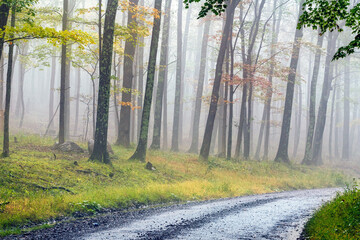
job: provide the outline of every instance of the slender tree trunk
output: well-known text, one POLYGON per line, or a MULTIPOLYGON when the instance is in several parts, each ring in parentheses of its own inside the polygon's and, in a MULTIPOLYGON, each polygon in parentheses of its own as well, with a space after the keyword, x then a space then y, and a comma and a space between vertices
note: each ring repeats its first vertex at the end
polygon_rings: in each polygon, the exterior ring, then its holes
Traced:
MULTIPOLYGON (((150 48, 150 53, 148 66, 146 86, 144 104, 142 116, 141 128, 140 133, 140 137, 137 148, 135 152, 129 160, 137 160, 144 161, 146 160, 146 156, 148 137, 148 131, 150 118, 152 99, 153 90, 155 75, 157 57, 158 45, 160 32, 161 18, 161 14, 159 18, 154 18, 153 30, 150 48)), ((155 0, 155 10, 156 8, 160 13, 161 11, 162 0, 155 0)))
POLYGON ((164 85, 167 80, 166 76, 168 71, 168 55, 169 51, 168 47, 169 43, 170 21, 171 11, 171 0, 166 1, 165 11, 166 15, 165 15, 163 28, 162 39, 161 49, 160 62, 160 67, 158 81, 156 100, 154 126, 153 135, 153 139, 151 147, 153 149, 160 149, 161 130, 162 118, 163 107, 164 89, 164 85))
POLYGON ((174 151, 179 151, 179 138, 180 112, 180 107, 181 101, 182 91, 181 87, 183 79, 182 78, 182 51, 183 47, 182 41, 183 43, 182 30, 182 13, 183 3, 182 1, 178 1, 178 7, 177 30, 177 54, 176 77, 176 87, 175 92, 174 115, 173 122, 172 141, 172 145, 171 150, 174 151))
MULTIPOLYGON (((55 86, 56 68, 56 57, 54 56, 52 56, 51 72, 50 87, 50 93, 49 110, 49 123, 53 121, 50 121, 53 119, 54 111, 54 98, 55 86)), ((51 129, 53 127, 53 123, 51 123, 50 126, 51 129)))
POLYGON ((227 155, 227 159, 230 160, 232 156, 232 137, 233 123, 233 119, 234 91, 233 79, 234 75, 234 50, 232 46, 232 36, 230 36, 229 44, 230 56, 230 83, 229 110, 229 119, 228 130, 227 155))
MULTIPOLYGON (((60 97, 60 106, 59 127, 59 144, 61 144, 65 142, 66 129, 65 128, 66 122, 65 124, 66 119, 65 114, 66 116, 66 93, 67 89, 66 88, 67 76, 66 71, 67 73, 67 45, 63 43, 61 53, 61 76, 60 97)), ((68 29, 68 16, 69 0, 63 0, 63 9, 62 26, 62 30, 65 31, 68 29)))
POLYGON ((336 41, 339 33, 330 33, 328 37, 327 55, 325 63, 325 70, 323 87, 320 102, 314 136, 312 157, 313 157, 311 164, 318 165, 322 165, 322 157, 321 155, 322 151, 323 135, 325 127, 328 101, 331 89, 332 75, 332 69, 333 65, 331 63, 332 58, 335 52, 336 41))
MULTIPOLYGON (((125 42, 124 58, 123 81, 122 93, 120 118, 120 122, 118 131, 118 137, 116 143, 125 147, 130 147, 131 114, 132 108, 131 104, 132 94, 133 79, 134 77, 133 68, 137 36, 136 31, 133 31, 131 35, 133 36, 125 42)), ((136 22, 136 16, 134 12, 129 10, 128 15, 127 28, 133 29, 136 22)), ((138 0, 130 0, 130 5, 134 7, 138 4, 138 0)))
POLYGON ((76 71, 77 86, 76 91, 76 98, 75 115, 75 120, 74 135, 76 136, 78 132, 79 120, 79 114, 80 98, 81 80, 81 72, 80 68, 77 68, 76 71))
POLYGON ((323 43, 324 36, 319 34, 317 42, 317 48, 315 56, 313 72, 310 89, 310 94, 309 111, 308 115, 309 117, 306 142, 305 149, 305 154, 302 163, 305 164, 311 164, 312 157, 312 153, 313 139, 315 129, 316 115, 315 110, 316 106, 316 96, 317 82, 319 73, 320 65, 321 54, 321 50, 323 43))
MULTIPOLYGON (((3 147, 3 151, 2 156, 5 157, 9 157, 10 153, 9 146, 9 122, 10 114, 11 92, 12 76, 13 72, 13 64, 14 42, 9 42, 8 65, 7 75, 6 92, 5 108, 4 117, 4 132, 3 147)), ((15 27, 15 15, 16 5, 14 4, 11 10, 11 27, 15 27)))
POLYGON ((239 0, 232 0, 229 4, 227 9, 225 26, 223 31, 221 43, 216 67, 214 84, 211 96, 209 114, 207 120, 203 141, 200 153, 200 159, 207 160, 209 155, 210 150, 210 146, 214 124, 219 96, 219 89, 221 81, 222 75, 222 69, 224 61, 226 49, 228 44, 228 40, 231 33, 231 28, 234 17, 234 13, 235 9, 239 2, 239 0))
MULTIPOLYGON (((295 35, 290 66, 290 72, 288 76, 288 81, 287 85, 286 94, 285 104, 281 132, 280 141, 277 153, 275 160, 277 162, 283 162, 288 163, 290 162, 288 154, 288 149, 290 129, 292 110, 294 94, 294 90, 296 74, 299 57, 300 50, 301 40, 303 36, 303 28, 299 29, 296 29, 295 35)), ((300 5, 300 11, 299 16, 301 16, 303 12, 302 6, 305 0, 301 0, 300 5)))
POLYGON ((205 23, 202 42, 201 53, 200 66, 196 96, 195 102, 194 117, 192 125, 193 123, 192 141, 191 146, 189 152, 196 153, 198 153, 199 141, 199 132, 201 112, 202 100, 204 85, 205 78, 205 74, 207 59, 207 53, 209 36, 210 30, 211 21, 212 20, 208 19, 205 23))
POLYGON ((90 160, 102 162, 108 164, 110 164, 109 154, 107 150, 108 121, 110 93, 111 73, 113 50, 114 32, 116 15, 118 4, 118 0, 108 0, 105 18, 102 51, 100 57, 100 77, 98 99, 97 121, 96 122, 95 138, 94 149, 92 155, 90 156, 90 160))
POLYGON ((340 86, 336 85, 337 90, 336 99, 336 104, 335 119, 335 123, 334 142, 334 150, 335 158, 338 159, 340 158, 340 154, 339 147, 340 145, 339 140, 340 138, 339 127, 341 116, 340 98, 341 98, 339 87, 340 86))
POLYGON ((183 41, 182 58, 182 75, 181 80, 182 78, 181 87, 182 90, 181 93, 180 107, 179 118, 180 118, 179 123, 179 145, 182 145, 183 140, 184 122, 184 105, 186 104, 185 99, 185 85, 186 77, 185 79, 186 67, 187 53, 188 37, 189 33, 192 8, 191 9, 191 5, 187 11, 185 29, 183 41))
POLYGON ((342 158, 344 160, 349 160, 350 154, 350 125, 350 57, 348 57, 345 65, 344 86, 344 118, 343 135, 343 139, 342 158))
POLYGON ((3 49, 5 34, 3 32, 7 24, 9 14, 10 10, 10 0, 3 0, 1 4, 0 5, 0 33, 1 31, 0 38, 0 58, 3 58, 3 49))
MULTIPOLYGON (((293 158, 297 158, 296 157, 298 150, 300 140, 301 130, 302 111, 302 90, 301 81, 298 86, 298 108, 296 116, 296 123, 294 141, 293 158)), ((300 73, 300 68, 299 71, 300 73)))
POLYGON ((4 59, 1 55, 0 57, 0 111, 3 111, 4 107, 4 102, 3 104, 4 96, 4 86, 5 78, 4 74, 5 70, 4 72, 5 67, 4 63, 4 59))
POLYGON ((333 137, 334 122, 334 118, 335 102, 337 91, 337 86, 336 82, 333 87, 333 93, 331 107, 330 125, 329 140, 329 159, 332 159, 333 157, 333 151, 332 146, 333 140, 332 135, 333 137))

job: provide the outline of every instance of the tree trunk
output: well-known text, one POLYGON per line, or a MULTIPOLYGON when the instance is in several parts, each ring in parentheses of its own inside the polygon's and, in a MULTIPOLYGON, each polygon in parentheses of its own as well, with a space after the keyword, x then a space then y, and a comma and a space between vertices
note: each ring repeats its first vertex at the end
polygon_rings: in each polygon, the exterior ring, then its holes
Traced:
POLYGON ((348 57, 346 61, 345 67, 344 84, 344 118, 343 135, 343 139, 342 158, 344 160, 349 160, 350 154, 349 149, 350 151, 350 98, 350 57, 348 57))
POLYGON ((76 98, 75 115, 75 120, 74 135, 76 136, 78 132, 79 120, 79 114, 80 98, 81 80, 81 72, 80 68, 77 68, 76 71, 77 86, 76 89, 76 98))
POLYGON ((332 147, 333 139, 334 121, 335 102, 335 101, 337 94, 337 85, 338 84, 334 83, 333 90, 334 88, 333 93, 331 107, 331 112, 330 121, 329 143, 328 145, 329 149, 329 159, 332 159, 333 157, 333 151, 332 147))
MULTIPOLYGON (((290 72, 288 76, 288 81, 287 85, 286 94, 285 104, 281 132, 280 141, 277 153, 275 160, 277 162, 283 162, 288 163, 290 162, 288 154, 288 149, 290 129, 292 110, 294 94, 294 90, 296 74, 299 57, 300 50, 301 40, 303 36, 303 28, 299 29, 296 29, 295 36, 292 53, 290 67, 290 72)), ((300 11, 299 16, 301 16, 303 12, 302 6, 305 0, 301 0, 300 5, 300 11)))
MULTIPOLYGON (((11 92, 12 76, 13 68, 13 64, 14 42, 9 42, 8 65, 7 75, 6 90, 5 108, 4 117, 4 132, 3 147, 3 151, 2 156, 5 157, 9 157, 10 153, 9 146, 9 122, 10 114, 11 92)), ((15 12, 16 8, 15 4, 14 4, 11 10, 11 27, 15 27, 15 12)))
POLYGON ((239 0, 232 0, 229 4, 227 11, 227 16, 225 26, 223 31, 219 53, 217 61, 214 84, 211 96, 210 107, 206 125, 205 132, 201 149, 200 154, 200 159, 207 160, 209 155, 213 129, 214 125, 215 116, 216 116, 218 100, 219 96, 219 89, 221 81, 222 75, 222 69, 224 61, 226 49, 228 46, 228 40, 231 33, 231 28, 234 17, 234 13, 235 9, 239 2, 239 0))
MULTIPOLYGON (((133 72, 133 68, 137 36, 136 31, 132 31, 131 38, 126 40, 125 45, 124 55, 123 82, 122 93, 120 117, 120 122, 118 131, 118 136, 116 144, 126 147, 130 147, 131 114, 132 108, 131 104, 132 94, 132 88, 134 75, 133 72)), ((136 16, 134 12, 129 10, 128 15, 127 28, 132 29, 136 24, 136 16)), ((135 7, 138 3, 138 0, 130 0, 130 5, 135 7)))
MULTIPOLYGON (((2 32, 4 31, 7 24, 9 14, 10 10, 10 4, 9 0, 3 0, 0 6, 0 32, 2 32)), ((3 47, 4 43, 5 33, 1 33, 3 34, 0 34, 0 58, 3 58, 3 47)))
POLYGON ((335 52, 336 42, 339 33, 330 33, 328 37, 327 55, 325 63, 325 67, 324 80, 322 92, 316 125, 315 130, 313 144, 313 149, 312 156, 313 158, 311 164, 318 165, 322 165, 322 159, 321 155, 322 151, 323 135, 325 127, 326 120, 327 106, 330 93, 331 89, 332 75, 332 66, 331 61, 333 56, 335 52))
MULTIPOLYGON (((148 138, 148 132, 149 124, 151 109, 153 89, 155 76, 156 65, 158 45, 160 32, 161 18, 161 14, 159 18, 154 18, 154 22, 151 43, 150 48, 150 52, 147 75, 144 103, 140 133, 140 137, 137 148, 135 152, 129 160, 136 160, 145 161, 146 159, 147 144, 148 138)), ((155 10, 156 8, 160 13, 161 11, 162 0, 155 0, 155 10)))
MULTIPOLYGON (((302 111, 302 92, 301 79, 300 82, 298 86, 298 108, 296 116, 296 123, 294 141, 293 158, 297 158, 296 157, 298 150, 300 140, 301 130, 302 111)), ((299 71, 300 73, 300 69, 299 67, 299 71)))
POLYGON ((118 0, 108 0, 105 18, 102 51, 100 55, 100 76, 98 98, 98 105, 94 148, 93 152, 90 157, 90 160, 102 162, 108 164, 110 164, 109 154, 107 149, 108 122, 110 93, 112 60, 113 50, 114 32, 116 15, 118 4, 118 0))
POLYGON ((192 140, 191 146, 189 152, 196 153, 198 153, 199 139, 199 132, 201 112, 202 100, 204 85, 205 78, 205 74, 207 59, 207 53, 209 36, 210 30, 211 21, 212 20, 208 19, 205 23, 202 42, 200 64, 197 90, 196 94, 195 105, 193 124, 192 140))
POLYGON ((324 36, 319 34, 317 42, 317 48, 315 56, 313 72, 310 89, 309 116, 306 142, 305 149, 305 154, 302 163, 305 164, 311 164, 312 157, 312 153, 313 139, 315 127, 316 117, 315 109, 316 107, 316 96, 317 82, 319 73, 321 54, 321 50, 323 43, 324 36))
POLYGON ((1 55, 0 57, 0 110, 2 111, 4 108, 4 102, 3 104, 4 96, 4 86, 5 78, 4 79, 5 70, 4 72, 5 67, 4 63, 4 59, 1 55))
MULTIPOLYGON (((63 43, 61 53, 61 76, 60 97, 60 106, 59 127, 59 144, 61 144, 65 142, 66 128, 65 130, 66 120, 65 116, 66 114, 66 91, 67 91, 66 87, 67 79, 66 81, 67 75, 67 45, 63 43)), ((68 29, 68 18, 69 0, 63 0, 63 9, 62 26, 62 30, 65 31, 68 29)))
POLYGON ((190 19, 192 10, 191 5, 187 10, 185 29, 183 41, 182 58, 182 75, 181 79, 182 79, 181 83, 181 87, 182 91, 181 92, 179 118, 179 145, 182 145, 183 140, 184 122, 184 106, 186 102, 184 102, 185 98, 185 85, 186 77, 185 79, 186 67, 187 54, 188 38, 190 26, 190 19))
POLYGON ((164 91, 164 85, 167 80, 166 76, 168 71, 168 55, 169 51, 168 47, 169 43, 170 21, 171 11, 171 0, 166 1, 165 11, 166 15, 165 16, 162 37, 161 51, 160 60, 160 67, 158 81, 156 100, 154 126, 153 135, 153 139, 151 147, 153 149, 160 149, 161 130, 162 120, 163 105, 164 91))
POLYGON ((180 106, 181 102, 182 90, 181 88, 183 79, 182 78, 182 48, 183 50, 182 41, 183 41, 182 36, 182 13, 183 3, 182 1, 178 1, 178 7, 177 30, 177 53, 176 76, 176 87, 175 92, 174 113, 173 122, 172 141, 172 145, 171 150, 174 151, 178 151, 179 149, 179 138, 180 112, 180 106))

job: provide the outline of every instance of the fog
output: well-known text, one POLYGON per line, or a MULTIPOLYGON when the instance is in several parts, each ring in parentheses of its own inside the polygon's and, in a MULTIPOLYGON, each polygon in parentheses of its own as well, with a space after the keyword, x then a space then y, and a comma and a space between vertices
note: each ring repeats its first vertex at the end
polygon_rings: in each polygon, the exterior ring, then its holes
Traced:
MULTIPOLYGON (((271 0, 265 1, 255 0, 241 2, 235 9, 229 46, 226 50, 216 115, 211 141, 210 154, 225 157, 228 150, 227 145, 231 139, 231 158, 244 160, 245 144, 249 140, 251 160, 274 160, 279 147, 288 79, 293 71, 290 66, 299 11, 300 2, 293 0, 271 0), (237 147, 244 86, 248 86, 246 92, 244 129, 250 129, 249 137, 244 136, 237 154, 237 147), (270 116, 263 115, 271 92, 270 116), (232 121, 229 122, 231 105, 233 109, 232 121), (232 64, 230 51, 234 51, 232 64), (264 148, 267 141, 268 155, 264 148), (233 77, 229 75, 233 65, 233 77), (229 126, 232 135, 229 140, 229 126), (244 70, 249 75, 244 78, 244 70), (231 89, 234 94, 231 102, 231 89)), ((339 60, 328 62, 339 47, 348 44, 353 38, 351 31, 324 33, 322 46, 318 46, 319 31, 305 27, 302 39, 295 43, 301 48, 296 69, 294 94, 288 144, 288 154, 291 161, 301 163, 304 158, 309 123, 309 113, 311 94, 311 82, 315 75, 316 53, 320 53, 320 58, 316 89, 315 114, 316 120, 314 129, 319 127, 318 119, 325 118, 325 127, 320 140, 322 163, 335 164, 345 161, 359 163, 360 126, 358 52, 339 60), (319 110, 325 81, 329 83, 329 93, 324 113, 319 110)), ((162 150, 171 150, 177 90, 176 81, 179 76, 181 81, 179 116, 175 117, 179 122, 179 151, 188 152, 193 141, 194 129, 198 130, 198 144, 194 152, 198 153, 202 144, 207 121, 226 14, 219 16, 209 13, 207 17, 198 19, 201 3, 193 3, 188 10, 182 5, 181 67, 179 71, 178 26, 179 3, 172 0, 170 13, 165 11, 167 0, 162 3, 160 39, 157 56, 155 80, 149 126, 148 144, 150 148, 153 139, 159 74, 165 67, 161 65, 161 46, 164 36, 165 21, 169 20, 169 32, 168 53, 162 109, 160 146, 162 150), (196 108, 198 81, 204 81, 200 110, 196 108), (202 59, 205 39, 204 32, 207 22, 211 22, 206 47, 206 58, 202 59), (200 112, 199 126, 194 123, 195 112, 200 112), (205 79, 200 79, 202 69, 205 79)), ((54 45, 46 39, 15 40, 10 113, 10 134, 34 134, 51 137, 58 142, 61 65, 61 44, 54 45)), ((145 7, 137 11, 138 36, 132 40, 131 29, 127 24, 129 11, 121 3, 117 14, 111 85, 108 133, 108 142, 127 145, 118 138, 121 114, 130 114, 130 125, 123 125, 129 132, 129 142, 135 147, 138 141, 150 50, 154 1, 140 0, 138 4, 145 7), (132 62, 132 89, 124 88, 124 61, 126 40, 135 47, 135 56, 129 56, 132 62), (131 91, 130 101, 122 97, 131 91), (128 108, 127 113, 120 108, 128 108)), ((69 84, 68 89, 70 109, 67 113, 66 139, 79 142, 94 138, 94 117, 98 107, 93 105, 93 97, 97 98, 99 86, 98 21, 98 1, 69 0, 69 13, 70 29, 85 31, 95 42, 85 44, 71 43, 71 49, 68 53, 69 69, 69 84)), ((52 1, 40 0, 34 7, 36 14, 33 20, 36 24, 62 30, 63 0, 52 1)), ((0 72, 0 83, 1 110, 5 108, 5 87, 9 46, 8 41, 4 46, 0 72)), ((24 24, 26 16, 19 13, 17 25, 24 24)), ((102 8, 104 16, 107 1, 103 1, 102 8)), ((127 1, 119 1, 126 5, 127 1)))

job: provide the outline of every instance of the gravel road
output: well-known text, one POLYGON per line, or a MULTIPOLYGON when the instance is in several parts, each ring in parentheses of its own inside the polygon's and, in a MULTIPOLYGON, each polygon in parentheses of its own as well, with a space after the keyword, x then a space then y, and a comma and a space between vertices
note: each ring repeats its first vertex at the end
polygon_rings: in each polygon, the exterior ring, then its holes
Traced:
POLYGON ((62 223, 51 229, 41 230, 11 239, 77 239, 86 240, 151 239, 203 239, 207 240, 234 239, 298 239, 302 231, 304 224, 315 210, 325 202, 331 200, 339 189, 317 189, 313 190, 305 190, 249 196, 193 203, 121 213, 114 213, 96 218, 79 220, 69 223, 62 223))

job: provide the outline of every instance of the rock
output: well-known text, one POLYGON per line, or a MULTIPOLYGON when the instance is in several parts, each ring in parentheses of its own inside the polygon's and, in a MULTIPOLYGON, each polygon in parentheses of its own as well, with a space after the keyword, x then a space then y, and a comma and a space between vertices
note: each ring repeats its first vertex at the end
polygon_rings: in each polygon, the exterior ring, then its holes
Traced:
POLYGON ((85 152, 80 146, 75 143, 70 141, 66 141, 65 143, 61 144, 55 144, 52 148, 52 149, 57 150, 64 152, 73 153, 83 153, 85 152))
MULTIPOLYGON (((94 141, 95 140, 92 139, 88 140, 88 153, 91 154, 92 154, 94 147, 94 141)), ((107 143, 107 150, 110 154, 114 154, 113 150, 112 149, 111 145, 108 141, 107 143)))
POLYGON ((153 163, 147 162, 146 167, 145 165, 145 169, 152 171, 156 171, 156 168, 151 164, 153 163))

